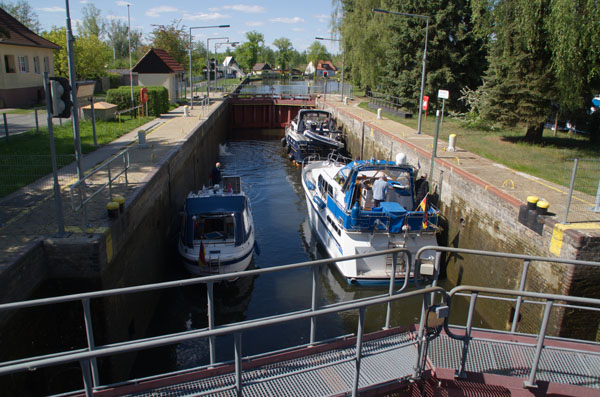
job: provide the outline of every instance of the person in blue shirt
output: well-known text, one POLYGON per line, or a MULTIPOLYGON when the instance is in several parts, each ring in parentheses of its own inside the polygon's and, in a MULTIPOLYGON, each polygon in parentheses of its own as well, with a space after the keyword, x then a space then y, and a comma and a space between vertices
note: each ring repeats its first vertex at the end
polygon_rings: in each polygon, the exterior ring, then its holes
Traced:
POLYGON ((374 182, 372 188, 374 204, 374 207, 379 207, 381 202, 385 200, 387 192, 387 179, 386 175, 382 175, 381 177, 374 182))

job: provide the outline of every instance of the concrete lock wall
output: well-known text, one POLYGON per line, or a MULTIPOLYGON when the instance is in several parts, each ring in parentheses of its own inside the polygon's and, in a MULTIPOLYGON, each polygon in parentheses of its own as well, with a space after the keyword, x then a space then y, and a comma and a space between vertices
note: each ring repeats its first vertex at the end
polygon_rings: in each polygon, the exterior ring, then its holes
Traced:
MULTIPOLYGON (((438 237, 439 244, 452 247, 553 257, 549 250, 555 219, 545 218, 541 235, 520 223, 518 219, 520 205, 525 204, 469 174, 450 162, 437 158, 435 162, 433 176, 429 176, 429 183, 435 188, 433 196, 445 219, 438 237)), ((398 153, 406 154, 408 163, 421 166, 421 172, 429 173, 431 162, 431 154, 349 113, 324 105, 326 109, 333 112, 344 129, 347 147, 354 158, 371 158, 393 160, 398 153)), ((523 265, 523 261, 462 255, 445 255, 442 267, 448 285, 479 285, 513 289, 519 285, 523 265)), ((599 271, 586 268, 535 262, 530 265, 526 289, 558 294, 597 297, 600 278, 599 271)), ((589 312, 573 313, 554 309, 549 328, 550 334, 576 337, 596 337, 599 332, 599 320, 589 312)), ((568 259, 598 260, 599 242, 585 237, 572 230, 568 230, 563 238, 561 255, 568 259)), ((512 318, 501 306, 514 304, 479 299, 477 305, 478 315, 477 324, 510 329, 512 318)), ((542 319, 543 306, 524 305, 521 310, 520 331, 525 332, 537 330, 542 319)))

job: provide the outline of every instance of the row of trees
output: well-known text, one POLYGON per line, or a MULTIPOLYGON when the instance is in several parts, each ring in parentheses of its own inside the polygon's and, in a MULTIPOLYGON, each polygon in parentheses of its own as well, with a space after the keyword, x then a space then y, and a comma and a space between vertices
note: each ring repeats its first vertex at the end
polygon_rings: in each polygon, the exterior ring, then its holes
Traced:
MULTIPOLYGON (((101 11, 91 3, 84 5, 81 21, 76 24, 75 56, 76 70, 80 79, 92 79, 106 74, 106 69, 129 68, 129 49, 128 24, 120 19, 110 19, 103 17, 101 11)), ((224 52, 217 54, 217 61, 222 62, 226 56, 233 55, 241 67, 248 71, 259 61, 287 70, 294 67, 303 68, 311 61, 335 59, 320 42, 315 41, 307 51, 301 52, 294 49, 290 40, 284 37, 276 39, 273 43, 275 50, 265 44, 264 34, 254 31, 246 32, 246 41, 235 47, 227 47, 224 52)), ((132 61, 134 65, 151 47, 164 49, 187 70, 189 66, 189 48, 190 42, 189 29, 176 20, 166 25, 156 25, 148 37, 144 37, 140 31, 131 30, 131 43, 132 61)), ((13 2, 0 1, 0 6, 20 21, 30 29, 62 47, 55 55, 55 67, 57 75, 65 77, 68 73, 66 46, 66 27, 53 27, 50 31, 42 32, 38 17, 26 0, 18 0, 13 2)), ((207 50, 210 51, 209 57, 214 59, 214 49, 207 49, 204 41, 194 41, 193 46, 193 73, 199 77, 206 66, 207 50)))
POLYGON ((401 98, 407 108, 415 110, 419 103, 421 66, 425 40, 425 19, 410 16, 372 13, 374 8, 381 8, 400 13, 429 16, 427 51, 427 75, 425 95, 435 96, 439 88, 451 90, 450 109, 471 112, 472 116, 509 126, 524 125, 527 140, 537 141, 541 139, 544 122, 558 108, 563 116, 572 118, 589 109, 592 95, 600 92, 600 4, 595 0, 463 0, 431 2, 415 0, 334 0, 334 27, 342 38, 346 56, 346 66, 353 82, 363 87, 371 86, 401 98))

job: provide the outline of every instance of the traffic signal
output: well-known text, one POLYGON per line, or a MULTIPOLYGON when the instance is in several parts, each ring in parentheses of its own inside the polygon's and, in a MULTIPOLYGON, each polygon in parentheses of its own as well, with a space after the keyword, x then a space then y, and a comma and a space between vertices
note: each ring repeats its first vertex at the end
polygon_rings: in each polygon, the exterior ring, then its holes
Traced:
POLYGON ((71 97, 71 90, 68 79, 61 77, 51 77, 50 79, 51 89, 52 117, 59 118, 69 118, 71 114, 71 108, 72 104, 71 97))

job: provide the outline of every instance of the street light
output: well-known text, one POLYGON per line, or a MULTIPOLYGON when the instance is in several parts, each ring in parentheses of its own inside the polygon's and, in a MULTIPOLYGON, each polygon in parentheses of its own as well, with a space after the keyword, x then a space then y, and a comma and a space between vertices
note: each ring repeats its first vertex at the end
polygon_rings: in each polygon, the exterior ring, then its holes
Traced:
POLYGON ((239 43, 238 41, 234 42, 230 42, 228 41, 226 42, 221 42, 215 43, 215 87, 217 84, 218 75, 217 72, 217 47, 223 45, 230 45, 234 47, 239 43))
MULTIPOLYGON (((344 82, 344 64, 345 56, 345 52, 342 48, 342 72, 341 85, 342 85, 341 92, 341 99, 343 102, 344 82)), ((320 40, 334 41, 338 42, 342 42, 342 40, 338 39, 334 39, 318 37, 315 37, 315 39, 320 40)))
POLYGON ((210 104, 210 87, 209 89, 210 83, 210 78, 209 57, 209 52, 210 54, 209 45, 209 41, 212 40, 229 40, 229 37, 216 37, 214 38, 207 38, 207 43, 206 50, 207 48, 206 55, 207 79, 207 100, 210 104))
POLYGON ((422 71, 420 92, 419 105, 419 114, 417 134, 421 134, 422 104, 424 92, 425 79, 426 65, 426 58, 427 48, 428 34, 429 16, 397 12, 374 8, 371 12, 377 13, 381 13, 399 15, 413 17, 421 18, 426 20, 426 28, 424 49, 422 65, 422 71))
MULTIPOLYGON (((227 28, 231 25, 214 25, 212 26, 202 26, 190 27, 189 30, 190 43, 189 48, 189 58, 190 66, 189 70, 190 82, 190 106, 193 110, 193 78, 192 73, 193 75, 192 68, 192 29, 215 28, 227 28)), ((207 47, 207 53, 209 50, 207 47)))
POLYGON ((133 109, 134 105, 133 85, 132 74, 132 64, 131 45, 131 41, 130 30, 131 32, 130 23, 130 5, 128 2, 127 6, 128 16, 128 38, 129 54, 130 76, 130 82, 131 102, 131 106, 133 109))

